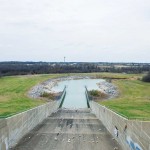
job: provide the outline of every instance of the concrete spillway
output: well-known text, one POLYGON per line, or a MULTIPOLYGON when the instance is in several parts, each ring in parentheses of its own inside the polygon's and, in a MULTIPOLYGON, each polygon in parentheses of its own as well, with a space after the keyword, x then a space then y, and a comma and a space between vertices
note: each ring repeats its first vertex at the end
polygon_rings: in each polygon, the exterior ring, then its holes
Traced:
POLYGON ((40 124, 31 131, 24 137, 22 138, 15 148, 12 148, 12 150, 111 150, 115 149, 122 150, 118 143, 114 140, 110 134, 104 126, 101 121, 98 120, 95 115, 90 112, 90 109, 81 109, 75 110, 63 109, 59 109, 57 112, 52 114, 47 118, 40 124))

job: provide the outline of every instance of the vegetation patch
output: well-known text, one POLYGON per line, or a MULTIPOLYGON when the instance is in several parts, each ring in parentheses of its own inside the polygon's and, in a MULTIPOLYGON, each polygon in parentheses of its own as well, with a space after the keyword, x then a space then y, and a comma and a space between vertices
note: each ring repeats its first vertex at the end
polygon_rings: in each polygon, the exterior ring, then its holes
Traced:
POLYGON ((142 81, 146 82, 150 82, 150 72, 142 78, 142 81))
POLYGON ((49 101, 52 100, 57 100, 61 97, 62 93, 63 92, 53 93, 49 93, 45 92, 40 95, 41 98, 46 98, 44 99, 49 101))
POLYGON ((92 78, 96 78, 105 79, 109 81, 110 83, 112 80, 113 79, 127 79, 132 80, 141 79, 142 78, 142 74, 133 74, 119 73, 114 73, 103 72, 99 73, 82 73, 79 75, 84 76, 90 76, 92 78))
POLYGON ((55 98, 55 95, 53 93, 49 93, 43 92, 45 93, 42 93, 40 97, 46 98, 52 100, 56 99, 55 98))
POLYGON ((90 90, 92 91, 88 91, 90 98, 94 100, 99 100, 106 99, 108 97, 107 94, 102 92, 98 90, 90 90))

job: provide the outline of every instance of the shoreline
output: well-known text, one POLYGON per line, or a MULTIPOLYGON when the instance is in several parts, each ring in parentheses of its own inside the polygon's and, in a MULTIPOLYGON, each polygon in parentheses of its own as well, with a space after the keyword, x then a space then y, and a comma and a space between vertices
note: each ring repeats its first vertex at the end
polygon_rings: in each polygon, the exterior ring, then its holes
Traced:
MULTIPOLYGON (((97 78, 93 78, 89 76, 70 76, 68 77, 63 77, 54 79, 50 79, 43 82, 39 84, 34 86, 29 90, 27 94, 30 98, 35 99, 42 99, 41 95, 44 93, 53 93, 55 94, 59 92, 57 92, 52 90, 52 88, 58 84, 59 82, 67 80, 72 80, 89 79, 99 79, 97 78)), ((98 90, 106 94, 107 96, 108 94, 108 98, 102 100, 108 100, 118 96, 119 94, 119 93, 116 86, 111 83, 107 82, 104 78, 104 81, 97 83, 96 83, 99 89, 98 90)), ((62 92, 61 90, 60 92, 62 92)))

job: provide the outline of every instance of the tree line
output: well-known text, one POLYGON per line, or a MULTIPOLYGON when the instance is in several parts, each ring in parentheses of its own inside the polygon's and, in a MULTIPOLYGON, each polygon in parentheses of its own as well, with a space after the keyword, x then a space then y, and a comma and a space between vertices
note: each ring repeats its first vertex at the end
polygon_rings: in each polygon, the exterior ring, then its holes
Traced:
POLYGON ((123 73, 139 73, 146 72, 150 71, 150 64, 141 64, 139 63, 135 64, 131 63, 127 63, 119 64, 122 67, 117 67, 118 64, 117 63, 91 63, 85 62, 87 63, 79 62, 69 62, 65 63, 61 62, 60 63, 56 62, 51 63, 47 62, 0 62, 0 76, 22 75, 33 74, 41 74, 60 73, 81 73, 100 72, 104 72, 123 73))

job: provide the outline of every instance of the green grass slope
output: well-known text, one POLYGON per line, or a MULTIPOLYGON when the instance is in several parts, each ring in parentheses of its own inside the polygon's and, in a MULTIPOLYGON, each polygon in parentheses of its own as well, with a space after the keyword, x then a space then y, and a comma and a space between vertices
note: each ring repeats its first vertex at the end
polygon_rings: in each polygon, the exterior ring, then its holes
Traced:
MULTIPOLYGON (((91 76, 93 76, 99 78, 108 78, 113 79, 112 81, 118 88, 120 92, 120 94, 117 98, 110 100, 100 102, 100 104, 104 105, 117 112, 129 118, 147 118, 145 119, 150 118, 150 83, 146 83, 136 79, 143 77, 141 76, 143 75, 125 74, 103 73, 86 73, 82 74, 66 74, 68 75, 66 76, 72 75, 91 76)), ((65 76, 67 75, 62 74, 63 75, 55 74, 53 75, 38 75, 20 76, 4 77, 0 78, 0 117, 6 117, 29 109, 40 105, 45 103, 46 101, 38 99, 32 99, 26 96, 29 89, 35 85, 48 79, 53 78, 64 76, 65 76)))
POLYGON ((117 85, 118 89, 120 90, 120 94, 119 97, 112 100, 100 102, 100 104, 104 105, 119 113, 126 116, 131 119, 136 119, 134 118, 141 119, 150 119, 150 83, 145 83, 141 81, 137 80, 132 80, 129 79, 125 80, 114 80, 113 83, 117 85))
POLYGON ((50 78, 53 78, 61 76, 59 75, 34 75, 30 76, 30 75, 28 76, 20 76, 4 77, 0 78, 0 117, 6 117, 16 113, 21 112, 25 110, 29 109, 42 104, 46 102, 43 100, 33 100, 28 97, 27 96, 27 91, 33 86, 50 78))

